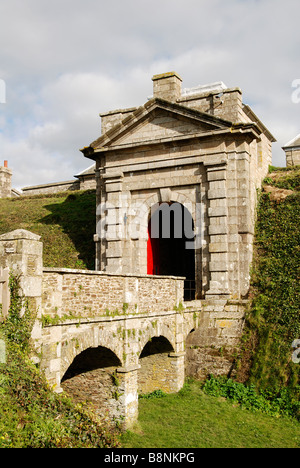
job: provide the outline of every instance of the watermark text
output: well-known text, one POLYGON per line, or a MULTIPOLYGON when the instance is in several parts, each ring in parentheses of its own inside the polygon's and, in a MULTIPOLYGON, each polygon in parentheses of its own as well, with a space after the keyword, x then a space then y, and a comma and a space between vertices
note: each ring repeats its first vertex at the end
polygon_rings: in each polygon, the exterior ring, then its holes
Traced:
POLYGON ((6 345, 4 340, 0 339, 0 364, 5 364, 6 362, 6 345))
POLYGON ((190 203, 181 204, 176 202, 170 203, 157 203, 151 206, 151 210, 142 200, 132 202, 125 194, 120 196, 119 202, 117 206, 107 202, 98 205, 97 210, 97 227, 96 231, 99 239, 105 239, 109 241, 113 241, 130 239, 135 240, 147 240, 150 233, 152 238, 156 239, 160 238, 165 239, 184 239, 186 250, 202 248, 204 223, 203 219, 204 211, 202 204, 197 202, 194 206, 190 203))
POLYGON ((300 102, 300 77, 299 79, 295 79, 292 83, 292 88, 296 88, 295 89, 292 93, 292 102, 296 104, 299 104, 300 102))
POLYGON ((299 364, 300 362, 300 339, 296 339, 298 340, 294 340, 294 342, 292 344, 292 348, 295 349, 295 350, 292 355, 292 359, 293 363, 299 364))
POLYGON ((0 104, 5 104, 6 102, 6 84, 4 80, 2 79, 0 79, 0 104))

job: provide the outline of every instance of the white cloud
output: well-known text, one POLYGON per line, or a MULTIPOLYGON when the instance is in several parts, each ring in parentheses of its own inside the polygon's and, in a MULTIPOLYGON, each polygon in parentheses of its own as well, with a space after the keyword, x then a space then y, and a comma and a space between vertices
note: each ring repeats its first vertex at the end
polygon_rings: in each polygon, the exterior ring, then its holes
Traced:
POLYGON ((42 0, 0 0, 0 42, 4 45, 0 52, 0 78, 6 81, 6 104, 0 104, 0 157, 7 159, 14 170, 14 186, 19 187, 36 183, 68 179, 91 163, 78 151, 100 135, 99 113, 116 108, 142 105, 152 92, 152 74, 175 70, 183 77, 183 88, 221 80, 229 86, 242 87, 244 102, 249 104, 278 140, 274 147, 274 164, 284 165, 285 161, 281 147, 299 132, 299 105, 292 102, 292 81, 300 78, 299 65, 300 36, 298 22, 300 8, 299 0, 197 0, 187 0, 183 3, 170 0, 143 2, 136 0, 116 0, 112 2, 97 2, 93 0, 53 0, 49 2, 42 0))

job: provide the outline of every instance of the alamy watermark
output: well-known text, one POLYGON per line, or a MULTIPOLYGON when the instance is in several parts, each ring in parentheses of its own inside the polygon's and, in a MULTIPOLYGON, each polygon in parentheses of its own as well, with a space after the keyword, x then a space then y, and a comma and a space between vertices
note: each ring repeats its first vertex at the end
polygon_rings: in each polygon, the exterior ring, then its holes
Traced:
POLYGON ((292 102, 296 104, 299 104, 300 102, 300 79, 295 79, 292 83, 292 88, 296 88, 295 89, 292 93, 292 102))
POLYGON ((292 362, 298 364, 300 363, 300 339, 296 339, 298 340, 294 340, 294 342, 292 344, 292 348, 295 349, 294 353, 292 355, 292 362))
POLYGON ((6 84, 4 80, 2 79, 0 79, 0 104, 5 104, 6 102, 6 84))
POLYGON ((0 339, 0 364, 5 364, 6 362, 6 345, 4 340, 0 339))
POLYGON ((122 194, 119 200, 118 207, 108 202, 98 205, 97 212, 98 219, 96 232, 99 238, 113 241, 130 239, 135 240, 147 240, 150 232, 151 238, 174 239, 185 239, 185 249, 197 249, 202 247, 203 241, 203 237, 202 233, 204 225, 203 219, 204 211, 202 204, 198 202, 195 206, 191 203, 157 203, 149 209, 146 203, 142 201, 136 201, 132 202, 126 194, 122 194))

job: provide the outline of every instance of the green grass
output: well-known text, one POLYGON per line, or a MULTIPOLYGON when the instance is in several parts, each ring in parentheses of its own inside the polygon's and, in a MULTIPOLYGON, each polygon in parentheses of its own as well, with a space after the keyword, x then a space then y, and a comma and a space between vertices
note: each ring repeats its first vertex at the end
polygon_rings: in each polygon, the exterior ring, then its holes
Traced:
POLYGON ((94 269, 95 248, 93 238, 96 227, 96 196, 95 191, 87 191, 83 192, 70 192, 44 196, 30 196, 11 199, 0 199, 0 235, 18 229, 25 229, 41 236, 43 244, 43 254, 44 266, 49 267, 81 268, 86 269, 94 269))
POLYGON ((168 395, 162 398, 144 399, 139 400, 139 409, 140 413, 138 423, 134 429, 125 433, 122 438, 122 445, 127 448, 300 448, 300 425, 296 420, 286 417, 277 418, 258 412, 254 412, 242 408, 237 404, 218 397, 208 395, 204 393, 199 382, 194 382, 185 386, 185 389, 177 394, 168 395))

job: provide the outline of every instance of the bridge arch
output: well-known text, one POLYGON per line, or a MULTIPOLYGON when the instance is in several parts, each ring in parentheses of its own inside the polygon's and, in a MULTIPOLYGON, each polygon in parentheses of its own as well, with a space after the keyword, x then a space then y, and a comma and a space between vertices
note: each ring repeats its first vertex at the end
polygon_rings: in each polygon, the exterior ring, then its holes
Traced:
POLYGON ((112 340, 110 330, 105 330, 98 328, 90 328, 80 332, 74 332, 73 336, 70 340, 66 340, 61 343, 61 355, 60 378, 61 380, 68 369, 79 354, 90 348, 97 348, 98 346, 109 349, 113 353, 115 354, 123 366, 122 357, 122 344, 116 340, 112 340))
POLYGON ((93 405, 96 414, 109 420, 119 417, 123 410, 122 404, 116 396, 118 395, 117 370, 122 364, 120 360, 115 353, 108 348, 101 346, 96 347, 90 347, 79 353, 75 358, 63 376, 61 382, 61 388, 77 402, 88 401, 93 405))
POLYGON ((153 321, 149 327, 145 330, 140 339, 139 344, 139 348, 138 352, 140 356, 147 343, 156 338, 161 336, 168 340, 174 351, 176 347, 176 339, 174 331, 166 325, 160 321, 153 321))
POLYGON ((177 378, 177 369, 172 360, 171 355, 174 354, 174 348, 170 341, 163 335, 151 337, 144 346, 139 356, 139 362, 140 368, 138 372, 138 392, 141 394, 150 393, 156 390, 161 390, 167 393, 172 393, 174 390, 172 384, 177 378))

